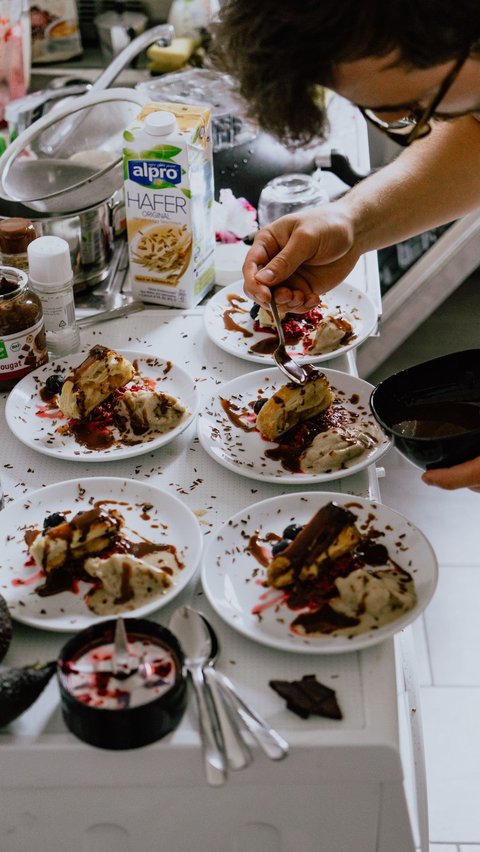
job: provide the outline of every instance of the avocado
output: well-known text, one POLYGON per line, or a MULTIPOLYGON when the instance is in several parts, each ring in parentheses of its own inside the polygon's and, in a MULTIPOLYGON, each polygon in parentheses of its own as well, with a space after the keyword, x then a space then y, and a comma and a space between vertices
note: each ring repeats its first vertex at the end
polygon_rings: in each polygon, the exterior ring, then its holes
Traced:
POLYGON ((12 621, 8 607, 8 606, 4 598, 0 594, 0 663, 5 656, 9 648, 12 636, 12 621))
POLYGON ((38 663, 22 667, 6 669, 0 673, 0 727, 5 726, 22 714, 34 703, 48 683, 56 670, 56 661, 45 663, 38 663))

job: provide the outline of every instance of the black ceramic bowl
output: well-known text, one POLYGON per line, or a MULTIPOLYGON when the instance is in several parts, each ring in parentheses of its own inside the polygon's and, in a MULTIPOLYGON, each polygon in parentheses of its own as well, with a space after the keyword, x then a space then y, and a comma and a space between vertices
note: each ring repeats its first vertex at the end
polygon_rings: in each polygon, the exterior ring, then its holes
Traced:
POLYGON ((80 632, 63 647, 57 661, 57 672, 60 689, 63 717, 69 730, 82 740, 97 747, 109 749, 130 749, 144 746, 161 738, 174 729, 181 720, 186 704, 186 680, 183 673, 184 656, 178 641, 170 631, 154 622, 145 619, 125 618, 125 626, 130 650, 148 662, 149 666, 126 678, 118 678, 108 672, 116 624, 115 620, 99 623, 80 632))
POLYGON ((403 456, 422 469, 449 467, 469 460, 480 454, 480 348, 452 353, 411 367, 392 375, 381 382, 372 393, 370 403, 373 415, 383 430, 403 456))

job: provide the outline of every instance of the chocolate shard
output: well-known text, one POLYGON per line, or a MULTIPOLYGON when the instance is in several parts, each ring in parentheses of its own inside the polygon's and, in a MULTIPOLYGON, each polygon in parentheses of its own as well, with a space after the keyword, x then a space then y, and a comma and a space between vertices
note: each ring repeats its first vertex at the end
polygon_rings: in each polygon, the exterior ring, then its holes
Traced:
POLYGON ((315 675, 306 675, 299 681, 270 680, 269 686, 287 701, 287 708, 302 718, 308 718, 311 714, 334 719, 342 719, 343 715, 337 701, 335 691, 321 683, 317 680, 315 675))

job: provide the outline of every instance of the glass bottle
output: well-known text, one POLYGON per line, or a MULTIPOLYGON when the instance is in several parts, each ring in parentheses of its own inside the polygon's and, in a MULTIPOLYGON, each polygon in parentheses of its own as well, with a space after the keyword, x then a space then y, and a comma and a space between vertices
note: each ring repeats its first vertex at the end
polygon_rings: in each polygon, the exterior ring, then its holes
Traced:
POLYGON ((66 240, 55 236, 42 236, 30 243, 27 250, 28 256, 30 283, 33 289, 41 299, 45 321, 48 353, 53 357, 61 357, 78 351, 80 347, 80 332, 75 319, 75 309, 73 287, 73 274, 69 246, 66 240))
POLYGON ((28 260, 27 249, 30 242, 37 238, 37 235, 33 223, 28 219, 20 217, 11 217, 0 221, 0 262, 6 266, 13 267, 24 270, 28 270, 28 260))

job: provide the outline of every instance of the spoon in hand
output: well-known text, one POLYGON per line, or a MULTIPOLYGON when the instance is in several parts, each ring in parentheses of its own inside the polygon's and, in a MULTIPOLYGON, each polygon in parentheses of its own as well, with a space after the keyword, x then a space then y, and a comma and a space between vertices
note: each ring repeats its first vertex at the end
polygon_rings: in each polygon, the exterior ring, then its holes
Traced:
POLYGON ((286 350, 284 333, 275 299, 273 291, 269 307, 276 325, 277 332, 279 339, 279 344, 273 353, 273 357, 279 369, 293 382, 300 385, 305 384, 309 377, 309 371, 292 358, 286 350))

